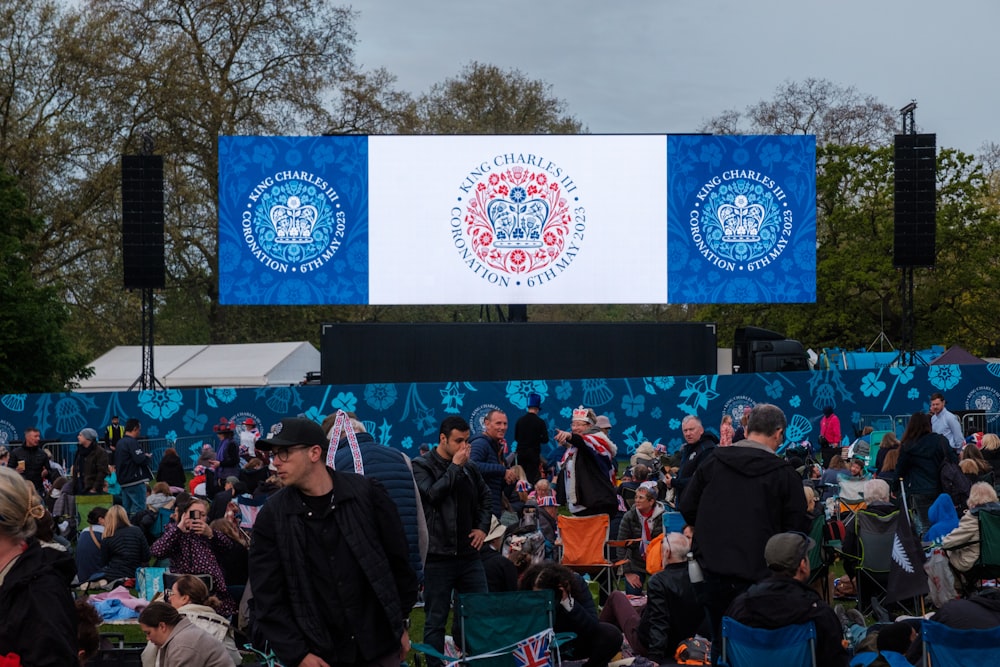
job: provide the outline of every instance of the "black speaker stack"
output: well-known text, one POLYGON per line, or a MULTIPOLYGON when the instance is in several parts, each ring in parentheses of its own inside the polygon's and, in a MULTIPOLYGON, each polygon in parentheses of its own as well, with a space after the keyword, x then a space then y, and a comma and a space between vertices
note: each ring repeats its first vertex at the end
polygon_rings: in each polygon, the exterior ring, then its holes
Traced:
POLYGON ((935 265, 936 219, 936 134, 901 134, 895 136, 894 151, 895 184, 894 193, 894 252, 893 263, 895 267, 931 267, 935 265))
POLYGON ((122 200, 123 220, 122 239, 124 274, 124 287, 128 289, 165 288, 164 239, 164 208, 163 157, 156 155, 122 155, 122 200))

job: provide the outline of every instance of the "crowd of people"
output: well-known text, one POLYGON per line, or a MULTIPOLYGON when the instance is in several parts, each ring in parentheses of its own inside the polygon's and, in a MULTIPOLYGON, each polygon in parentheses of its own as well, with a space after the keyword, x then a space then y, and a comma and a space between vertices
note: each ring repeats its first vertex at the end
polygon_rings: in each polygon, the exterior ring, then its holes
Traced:
MULTIPOLYGON (((542 398, 534 393, 514 425, 515 446, 506 440, 511 421, 503 410, 492 409, 475 429, 460 416, 448 416, 439 426, 438 439, 413 459, 377 442, 353 414, 332 414, 321 424, 301 416, 282 419, 264 436, 252 422, 240 426, 223 418, 189 474, 176 451, 167 449, 154 476, 137 418, 109 424, 102 439, 94 429, 81 429, 73 465, 62 475, 40 446, 38 430, 26 431, 24 445, 0 459, 0 652, 17 654, 25 665, 83 664, 97 649, 95 613, 85 596, 122 584, 133 587, 137 570, 157 563, 170 569, 164 594, 141 609, 137 622, 148 639, 143 665, 239 665, 244 641, 286 665, 399 665, 410 649, 409 618, 419 600, 424 612, 423 642, 444 655, 455 594, 536 590, 553 591, 556 632, 574 633, 562 655, 596 667, 624 654, 650 663, 670 663, 703 646, 716 661, 724 616, 761 629, 813 622, 819 665, 845 666, 855 650, 891 651, 917 660, 921 617, 892 620, 874 600, 874 622, 852 609, 830 607, 824 587, 813 578, 816 526, 844 519, 843 493, 852 487, 868 512, 884 517, 903 511, 915 539, 945 550, 959 586, 933 618, 962 628, 1000 625, 1000 600, 990 591, 967 595, 978 583, 970 573, 981 554, 978 515, 1000 510, 993 478, 1000 441, 993 433, 965 438, 941 395, 931 396, 930 413, 914 412, 899 438, 865 429, 847 446, 834 409, 823 410, 817 444, 788 442, 784 413, 764 402, 707 430, 700 417, 687 414, 679 424, 683 445, 674 453, 647 441, 636 447, 623 468, 610 419, 583 405, 572 411, 567 429, 551 428, 541 414, 542 398), (621 588, 595 596, 581 573, 560 563, 559 515, 607 516, 623 578, 621 588), (111 491, 116 502, 89 510, 84 526, 76 526, 74 497, 111 491), (49 642, 36 642, 39 618, 49 642), (951 464, 965 484, 943 474, 951 464)), ((836 543, 845 570, 833 594, 855 597, 861 547, 853 530, 836 543)), ((443 664, 431 653, 429 666, 443 664)))

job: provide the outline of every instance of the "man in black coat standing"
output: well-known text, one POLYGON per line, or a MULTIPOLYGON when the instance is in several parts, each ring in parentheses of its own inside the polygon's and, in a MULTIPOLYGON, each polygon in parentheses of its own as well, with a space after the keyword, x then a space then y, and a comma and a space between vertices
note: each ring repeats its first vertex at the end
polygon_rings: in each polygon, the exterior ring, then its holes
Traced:
MULTIPOLYGON (((801 478, 791 464, 775 455, 785 438, 786 416, 777 406, 759 403, 749 414, 746 438, 730 447, 719 448, 698 467, 680 498, 679 508, 685 520, 694 527, 693 553, 704 572, 705 604, 713 626, 714 640, 718 642, 722 618, 733 599, 752 585, 766 578, 769 572, 764 556, 764 548, 769 538, 777 533, 791 531, 807 532, 810 526, 801 478)), ((713 661, 719 653, 713 650, 713 661)))
POLYGON ((533 488, 540 476, 541 452, 541 445, 549 442, 549 435, 546 423, 539 415, 541 403, 541 396, 536 393, 530 393, 527 399, 527 412, 519 418, 515 425, 515 439, 517 443, 517 462, 524 470, 528 481, 533 488))
POLYGON ((369 477, 334 471, 325 465, 328 441, 320 425, 306 418, 285 418, 273 428, 271 437, 257 441, 257 448, 269 452, 284 487, 266 502, 255 522, 250 550, 250 578, 257 627, 283 664, 316 667, 344 664, 397 666, 410 649, 406 620, 417 597, 417 578, 408 560, 408 547, 396 507, 381 484, 369 477))

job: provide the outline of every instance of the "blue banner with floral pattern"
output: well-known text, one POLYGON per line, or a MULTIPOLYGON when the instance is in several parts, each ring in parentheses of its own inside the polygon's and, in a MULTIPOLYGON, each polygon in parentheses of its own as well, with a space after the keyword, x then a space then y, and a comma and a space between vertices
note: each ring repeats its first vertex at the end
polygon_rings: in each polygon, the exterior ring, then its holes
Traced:
MULTIPOLYGON (((483 416, 494 407, 506 411, 512 425, 507 436, 513 440, 513 423, 525 410, 529 393, 538 393, 543 399, 541 415, 551 428, 568 428, 572 409, 582 404, 609 418, 620 458, 626 458, 645 440, 674 451, 682 444, 680 421, 687 415, 699 416, 707 429, 716 433, 724 413, 739 418, 745 406, 769 401, 786 411, 788 442, 817 441, 819 419, 825 405, 833 406, 847 437, 866 423, 887 429, 886 423, 903 424, 911 413, 928 409, 930 393, 943 392, 950 410, 1000 413, 1000 364, 958 366, 889 367, 873 370, 751 374, 724 376, 683 376, 471 382, 376 384, 339 386, 281 386, 243 389, 219 388, 100 393, 9 394, 0 396, 0 444, 22 439, 25 428, 39 427, 43 438, 74 443, 80 429, 91 426, 100 432, 113 415, 140 418, 144 435, 175 444, 190 468, 203 442, 214 443, 212 428, 223 417, 241 424, 247 417, 262 425, 263 431, 283 417, 302 414, 317 421, 339 409, 355 412, 379 442, 415 456, 420 443, 436 444, 439 424, 446 416, 461 415, 479 431, 483 416)), ((988 420, 987 429, 1000 431, 1000 425, 988 420)))
POLYGON ((777 303, 816 302, 816 230, 815 137, 806 135, 760 136, 669 135, 668 140, 668 303, 777 303))
POLYGON ((225 305, 256 305, 278 303, 315 305, 367 303, 368 297, 368 203, 367 136, 312 137, 223 137, 219 138, 219 301, 225 305))

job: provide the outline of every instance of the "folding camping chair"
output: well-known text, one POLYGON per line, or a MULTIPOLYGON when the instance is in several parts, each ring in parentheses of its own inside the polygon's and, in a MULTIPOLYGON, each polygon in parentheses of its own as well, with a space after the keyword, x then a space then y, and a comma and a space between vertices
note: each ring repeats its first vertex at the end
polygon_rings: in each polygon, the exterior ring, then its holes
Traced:
POLYGON ((829 577, 830 569, 824 539, 825 515, 820 513, 814 520, 810 528, 809 537, 815 541, 815 547, 809 552, 810 576, 806 584, 811 586, 816 581, 821 581, 821 596, 828 604, 830 600, 830 586, 829 577))
MULTIPOLYGON (((859 610, 866 614, 871 613, 871 601, 873 597, 885 607, 887 603, 889 574, 895 540, 899 521, 904 520, 900 509, 883 516, 863 510, 857 513, 854 528, 856 532, 860 553, 856 570, 856 587, 859 610)), ((919 615, 917 610, 918 604, 915 600, 908 605, 898 601, 894 603, 905 608, 912 615, 919 615)))
POLYGON ((138 644, 126 644, 124 633, 101 633, 100 635, 100 648, 87 664, 97 667, 142 667, 141 655, 146 643, 138 644))
POLYGON ((622 567, 628 560, 614 560, 614 548, 627 546, 629 541, 611 541, 609 535, 610 518, 605 513, 593 516, 581 517, 561 515, 557 518, 557 522, 561 543, 561 553, 559 559, 562 565, 578 573, 590 575, 592 579, 597 581, 604 599, 618 588, 622 567))
POLYGON ((866 508, 866 502, 863 496, 863 491, 866 480, 854 479, 848 477, 839 479, 838 505, 840 513, 846 528, 851 530, 854 519, 858 512, 866 508))
MULTIPOLYGON (((551 590, 492 593, 459 594, 455 610, 455 622, 460 629, 461 664, 492 667, 514 667, 516 653, 521 652, 521 658, 528 657, 535 661, 527 664, 560 664, 558 645, 574 637, 571 633, 554 635, 554 594, 551 590), (548 663, 542 663, 547 653, 550 658, 548 663)), ((453 663, 454 658, 443 656, 427 644, 413 644, 413 650, 453 663)))
POLYGON ((619 487, 619 494, 625 501, 630 509, 634 504, 636 492, 635 488, 624 486, 619 487))
POLYGON ((235 498, 237 506, 240 511, 240 519, 239 524, 240 528, 247 532, 252 531, 256 518, 267 499, 266 495, 252 496, 248 494, 241 494, 235 498))
POLYGON ((970 593, 979 588, 982 580, 1000 580, 1000 510, 991 510, 981 509, 976 513, 979 525, 979 533, 980 555, 973 567, 965 574, 964 579, 968 582, 965 592, 970 593))
POLYGON ((969 665, 984 665, 995 664, 997 649, 1000 645, 1000 627, 985 629, 955 629, 930 620, 923 620, 922 629, 924 663, 926 667, 963 667, 969 665))
POLYGON ((722 619, 721 657, 718 664, 730 667, 756 667, 760 665, 787 665, 816 667, 816 626, 811 622, 773 629, 755 628, 744 625, 727 616, 722 619))

